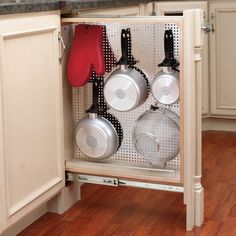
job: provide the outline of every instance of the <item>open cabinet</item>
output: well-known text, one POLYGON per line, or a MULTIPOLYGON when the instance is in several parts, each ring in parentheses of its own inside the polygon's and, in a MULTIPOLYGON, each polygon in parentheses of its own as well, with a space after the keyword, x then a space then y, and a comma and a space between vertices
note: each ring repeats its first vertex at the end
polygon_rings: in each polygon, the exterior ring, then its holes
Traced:
MULTIPOLYGON (((83 183, 92 183, 116 186, 128 186, 148 188, 167 191, 184 192, 183 200, 186 204, 187 218, 186 229, 190 230, 195 226, 200 226, 203 221, 203 189, 201 183, 201 53, 203 41, 203 33, 201 28, 203 24, 203 12, 199 10, 187 10, 180 16, 140 17, 118 17, 110 18, 70 16, 62 19, 62 33, 69 51, 73 37, 73 32, 76 24, 103 25, 106 29, 107 37, 116 58, 121 56, 120 47, 120 34, 122 28, 129 28, 132 35, 132 49, 134 57, 138 60, 137 67, 142 69, 150 84, 158 70, 158 65, 164 57, 163 44, 163 37, 166 29, 171 29, 174 34, 175 48, 174 52, 180 63, 180 98, 178 103, 170 106, 159 106, 166 110, 170 110, 179 116, 179 152, 164 168, 151 163, 135 151, 132 141, 132 130, 137 119, 155 103, 151 92, 146 101, 140 106, 132 111, 120 112, 110 108, 108 112, 120 122, 122 131, 118 135, 122 136, 119 148, 116 153, 104 160, 97 160, 89 158, 79 149, 75 139, 77 123, 85 116, 85 111, 90 107, 92 94, 91 83, 81 88, 73 88, 70 98, 70 89, 66 83, 64 87, 66 96, 64 98, 66 104, 71 106, 65 115, 66 150, 68 150, 65 165, 68 181, 83 183)), ((166 142, 166 150, 171 149, 171 144, 166 142)), ((165 126, 161 131, 165 134, 165 126)), ((104 78, 106 84, 107 73, 104 78)))

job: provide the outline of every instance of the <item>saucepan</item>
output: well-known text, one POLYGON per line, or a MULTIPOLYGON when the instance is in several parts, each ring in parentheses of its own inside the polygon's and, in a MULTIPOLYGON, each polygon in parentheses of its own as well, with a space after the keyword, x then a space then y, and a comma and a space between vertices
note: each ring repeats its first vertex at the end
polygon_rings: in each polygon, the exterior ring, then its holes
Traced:
POLYGON ((177 67, 179 66, 179 62, 174 58, 174 44, 173 33, 171 29, 165 31, 164 38, 164 42, 165 56, 164 61, 157 66, 162 67, 162 71, 158 72, 153 81, 151 85, 151 91, 153 96, 157 102, 166 105, 171 105, 178 102, 179 100, 180 89, 179 88, 179 73, 177 67))
POLYGON ((122 55, 118 63, 119 67, 110 74, 106 80, 104 88, 104 96, 107 103, 110 107, 116 110, 121 111, 129 111, 135 109, 146 101, 148 94, 148 84, 144 77, 143 73, 141 73, 138 69, 130 67, 136 63, 135 60, 130 60, 129 54, 129 50, 128 46, 131 39, 131 34, 129 29, 122 29, 121 36, 121 47, 122 55))

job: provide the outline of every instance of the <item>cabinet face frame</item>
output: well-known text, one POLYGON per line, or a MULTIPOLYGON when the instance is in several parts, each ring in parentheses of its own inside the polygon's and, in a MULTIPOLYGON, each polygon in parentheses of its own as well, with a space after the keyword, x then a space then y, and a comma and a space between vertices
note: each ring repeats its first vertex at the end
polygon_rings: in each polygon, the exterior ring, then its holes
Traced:
MULTIPOLYGON (((6 187, 5 182, 5 174, 4 165, 5 167, 4 155, 3 140, 4 140, 3 137, 2 133, 3 129, 3 122, 2 118, 1 109, 0 110, 0 150, 0 184, 1 188, 0 195, 0 210, 1 208, 0 215, 0 235, 6 226, 7 213, 6 206, 6 198, 5 191, 6 187)), ((1 62, 0 65, 0 76, 2 75, 3 67, 1 62)), ((2 46, 1 41, 2 43, 3 38, 0 34, 0 47, 2 46)), ((0 101, 1 103, 1 99, 0 97, 0 101)), ((1 60, 1 55, 0 58, 1 60)))
POLYGON ((225 21, 228 14, 232 14, 233 19, 227 18, 227 23, 234 24, 236 16, 236 4, 233 2, 209 2, 209 15, 213 16, 212 20, 215 27, 215 32, 211 32, 209 36, 210 48, 210 105, 210 109, 211 117, 232 118, 236 118, 236 106, 235 91, 232 90, 236 87, 235 73, 233 75, 231 71, 235 72, 235 66, 232 62, 234 59, 230 52, 235 52, 236 50, 235 44, 231 41, 225 42, 231 38, 235 39, 236 31, 230 33, 234 36, 224 35, 224 31, 229 32, 230 29, 235 29, 223 23, 225 21), (226 65, 223 69, 221 64, 230 64, 228 68, 226 65), (227 85, 227 76, 230 80, 227 85), (224 50, 226 53, 222 54, 224 50))
POLYGON ((7 228, 37 207, 44 203, 56 194, 64 185, 64 155, 62 107, 62 95, 61 72, 61 67, 59 64, 59 51, 58 34, 60 30, 60 11, 54 12, 19 15, 1 16, 0 29, 0 54, 1 62, 0 69, 1 95, 0 100, 1 104, 0 115, 0 129, 1 133, 0 138, 0 161, 1 183, 0 204, 1 208, 0 217, 0 225, 2 225, 1 229, 7 228), (5 117, 5 93, 3 85, 6 80, 6 76, 4 62, 5 58, 4 55, 5 43, 8 39, 12 40, 31 36, 35 38, 43 36, 46 40, 50 38, 52 49, 49 56, 52 63, 53 72, 50 76, 53 80, 48 82, 51 87, 48 91, 52 99, 51 104, 53 104, 52 119, 56 118, 55 122, 56 137, 54 149, 57 156, 52 159, 56 161, 56 173, 54 177, 33 192, 29 194, 14 205, 10 204, 9 187, 9 177, 8 166, 6 158, 6 146, 5 133, 10 132, 9 127, 5 126, 6 122, 5 117))

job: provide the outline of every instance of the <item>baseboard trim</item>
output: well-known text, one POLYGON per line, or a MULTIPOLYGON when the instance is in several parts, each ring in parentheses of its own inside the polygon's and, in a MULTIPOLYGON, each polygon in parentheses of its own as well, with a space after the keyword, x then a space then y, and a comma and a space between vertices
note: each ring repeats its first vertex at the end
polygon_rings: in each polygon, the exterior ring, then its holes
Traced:
POLYGON ((47 204, 45 204, 40 207, 35 209, 31 212, 29 213, 25 216, 10 227, 4 231, 1 235, 2 236, 11 236, 16 235, 33 223, 35 221, 45 214, 47 211, 47 204))
POLYGON ((202 121, 202 130, 205 131, 211 130, 218 131, 229 131, 236 132, 236 119, 232 119, 218 118, 203 118, 202 121))

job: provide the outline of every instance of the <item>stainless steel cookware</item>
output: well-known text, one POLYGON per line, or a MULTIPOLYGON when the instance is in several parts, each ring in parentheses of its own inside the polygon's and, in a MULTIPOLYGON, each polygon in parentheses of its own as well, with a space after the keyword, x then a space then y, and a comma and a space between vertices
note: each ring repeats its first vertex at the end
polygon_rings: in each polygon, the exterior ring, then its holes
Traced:
POLYGON ((93 83, 93 103, 87 112, 88 112, 88 116, 80 120, 76 128, 76 142, 81 151, 87 156, 91 158, 98 159, 104 159, 109 157, 113 155, 117 151, 119 143, 119 138, 117 132, 115 128, 108 120, 103 117, 99 116, 99 111, 98 98, 99 94, 98 89, 98 83, 99 83, 96 79, 93 83))
POLYGON ((162 168, 166 166, 166 163, 176 157, 179 152, 179 116, 173 112, 168 109, 159 107, 151 106, 151 109, 142 114, 137 120, 134 126, 132 134, 133 144, 135 149, 138 153, 152 164, 156 165, 162 168))
POLYGON ((179 101, 180 90, 179 85, 179 73, 177 67, 179 66, 179 62, 174 58, 174 46, 173 33, 171 29, 165 31, 164 39, 165 57, 164 61, 157 66, 162 67, 163 67, 161 71, 156 75, 151 85, 151 90, 152 94, 156 101, 162 104, 166 105, 170 105, 175 103, 179 101))
POLYGON ((148 84, 144 77, 142 73, 136 69, 129 66, 136 64, 130 61, 128 47, 128 43, 131 42, 131 37, 129 29, 122 29, 121 38, 121 42, 122 56, 118 63, 120 65, 118 69, 116 69, 109 75, 104 87, 104 96, 107 103, 110 107, 116 110, 121 111, 129 111, 136 108, 145 102, 147 98, 148 94, 148 84))

